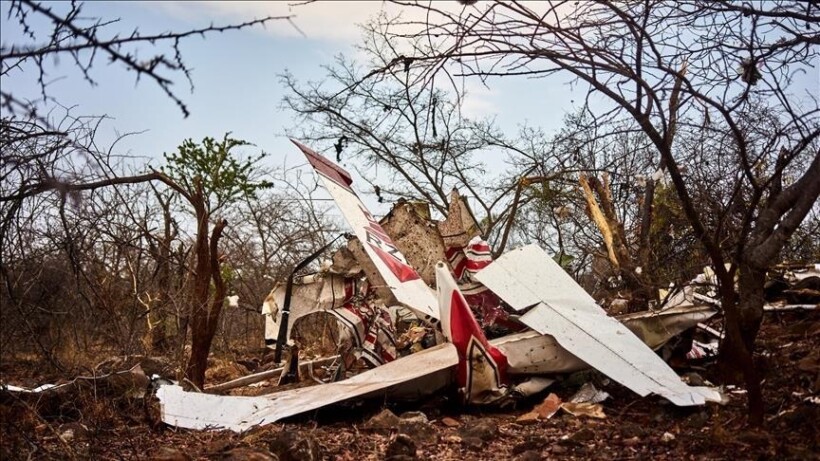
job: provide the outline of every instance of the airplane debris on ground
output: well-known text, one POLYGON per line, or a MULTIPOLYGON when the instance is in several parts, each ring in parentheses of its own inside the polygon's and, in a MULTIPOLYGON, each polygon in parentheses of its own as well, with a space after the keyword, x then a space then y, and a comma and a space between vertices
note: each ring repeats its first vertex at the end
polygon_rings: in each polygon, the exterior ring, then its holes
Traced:
MULTIPOLYGON (((287 318, 283 318, 287 295, 282 284, 277 285, 265 301, 266 345, 284 340, 298 344, 300 326, 317 313, 335 318, 340 372, 329 383, 289 389, 254 397, 189 392, 173 384, 158 388, 164 423, 193 429, 222 428, 240 431, 347 400, 377 396, 415 398, 455 387, 466 404, 496 404, 544 390, 558 375, 592 367, 642 396, 655 393, 678 405, 700 405, 721 398, 713 389, 688 385, 653 351, 677 335, 716 315, 714 306, 695 300, 665 303, 659 310, 610 317, 552 258, 534 244, 507 252, 494 261, 467 204, 454 190, 448 216, 441 222, 432 221, 425 204, 402 202, 383 220, 376 220, 351 188, 352 179, 346 171, 295 140, 356 234, 315 272, 294 278, 287 318), (356 364, 369 368, 351 377, 346 376, 356 364)), ((603 417, 600 401, 605 393, 595 389, 589 397, 571 404, 565 411, 592 417, 603 417)), ((291 364, 297 369, 299 347, 293 347, 291 364)))

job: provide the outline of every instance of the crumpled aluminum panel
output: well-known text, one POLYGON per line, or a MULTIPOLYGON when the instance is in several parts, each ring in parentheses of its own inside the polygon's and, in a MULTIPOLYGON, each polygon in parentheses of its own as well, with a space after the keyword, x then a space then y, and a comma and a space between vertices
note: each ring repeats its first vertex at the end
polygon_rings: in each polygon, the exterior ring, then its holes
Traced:
POLYGON ((719 401, 720 397, 716 391, 702 387, 691 387, 685 384, 671 368, 623 324, 608 316, 574 280, 537 245, 529 245, 507 253, 476 275, 479 280, 517 310, 532 308, 520 318, 522 322, 539 333, 552 336, 565 349, 594 368, 642 396, 652 393, 660 395, 679 406, 702 405, 707 400, 719 401))
POLYGON ((228 429, 238 432, 247 430, 255 426, 273 423, 282 419, 350 399, 368 397, 388 392, 393 396, 417 397, 426 393, 433 393, 451 381, 453 370, 459 361, 455 346, 445 343, 393 361, 342 381, 279 392, 274 394, 253 397, 237 396, 226 396, 184 391, 180 386, 172 385, 161 386, 156 392, 161 404, 163 422, 177 427, 193 429, 228 429))

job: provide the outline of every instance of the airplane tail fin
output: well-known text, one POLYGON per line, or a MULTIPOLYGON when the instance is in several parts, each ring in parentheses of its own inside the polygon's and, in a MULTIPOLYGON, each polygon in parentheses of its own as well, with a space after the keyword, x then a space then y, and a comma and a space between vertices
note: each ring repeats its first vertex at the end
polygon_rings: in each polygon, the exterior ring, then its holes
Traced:
POLYGON ((442 332, 446 338, 456 346, 459 357, 457 376, 458 384, 466 400, 470 403, 488 403, 501 397, 505 394, 507 359, 503 353, 489 343, 445 263, 439 262, 436 268, 436 277, 442 332))

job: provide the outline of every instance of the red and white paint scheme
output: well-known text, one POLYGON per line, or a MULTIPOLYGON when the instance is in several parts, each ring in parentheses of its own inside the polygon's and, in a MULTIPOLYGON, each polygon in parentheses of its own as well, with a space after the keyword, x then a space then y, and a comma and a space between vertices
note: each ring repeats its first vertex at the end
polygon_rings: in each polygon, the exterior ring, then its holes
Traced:
POLYGON ((432 291, 423 281, 413 267, 409 265, 405 257, 361 201, 351 187, 352 179, 349 173, 306 146, 294 140, 290 140, 306 155, 308 161, 322 179, 325 186, 356 235, 362 243, 365 250, 398 301, 414 311, 421 319, 429 323, 436 324, 439 318, 439 312, 435 296, 432 291))
POLYGON ((489 343, 449 270, 443 262, 439 262, 436 267, 436 281, 439 305, 441 312, 441 326, 443 335, 455 345, 459 358, 457 369, 457 383, 466 403, 488 403, 505 395, 505 388, 508 383, 507 376, 507 357, 498 349, 489 343))

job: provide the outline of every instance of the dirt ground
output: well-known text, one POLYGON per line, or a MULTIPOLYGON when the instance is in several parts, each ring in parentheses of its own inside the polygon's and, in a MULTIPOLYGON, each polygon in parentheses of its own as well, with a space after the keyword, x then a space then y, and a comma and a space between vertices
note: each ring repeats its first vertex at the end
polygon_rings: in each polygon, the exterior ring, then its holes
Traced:
MULTIPOLYGON (((710 404, 704 407, 678 408, 657 397, 641 398, 613 383, 603 386, 613 397, 602 403, 606 418, 577 417, 561 411, 549 419, 525 423, 517 421, 552 392, 567 400, 587 378, 606 383, 601 377, 590 374, 575 376, 549 389, 545 393, 501 412, 459 407, 451 396, 439 396, 425 402, 395 406, 375 402, 330 408, 285 422, 262 427, 243 434, 180 430, 158 423, 156 404, 137 399, 104 395, 89 389, 70 402, 23 401, 3 392, 0 397, 0 459, 139 459, 174 460, 212 459, 231 460, 299 460, 322 459, 344 460, 419 459, 439 460, 636 459, 736 459, 820 459, 818 436, 820 385, 820 311, 767 314, 755 355, 765 378, 766 422, 760 430, 746 426, 745 399, 741 389, 729 393, 731 400, 726 405, 710 404), (380 412, 386 408, 400 417, 398 425, 379 426, 380 412)), ((35 360, 1 360, 0 377, 3 382, 27 385, 44 378, 35 360)), ((686 370, 711 381, 716 378, 716 366, 708 364, 700 368, 686 370)))

